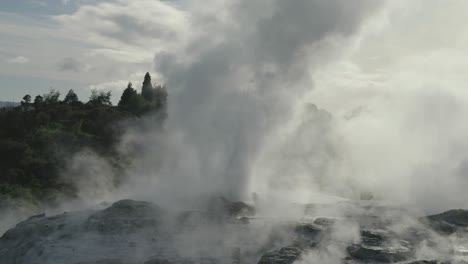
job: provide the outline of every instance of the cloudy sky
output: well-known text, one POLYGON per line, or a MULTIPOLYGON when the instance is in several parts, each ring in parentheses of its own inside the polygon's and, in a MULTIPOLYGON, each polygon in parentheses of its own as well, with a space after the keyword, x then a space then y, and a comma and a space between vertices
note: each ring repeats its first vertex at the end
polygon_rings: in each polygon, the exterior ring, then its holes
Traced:
POLYGON ((0 78, 2 82, 0 100, 18 101, 25 93, 38 94, 44 93, 53 88, 65 92, 69 89, 74 89, 84 100, 89 94, 91 88, 114 90, 114 101, 129 81, 140 83, 145 72, 152 71, 154 54, 158 51, 159 43, 163 40, 166 45, 176 40, 184 26, 185 17, 181 2, 170 3, 150 0, 134 1, 110 0, 106 1, 98 0, 5 0, 0 6, 0 78))

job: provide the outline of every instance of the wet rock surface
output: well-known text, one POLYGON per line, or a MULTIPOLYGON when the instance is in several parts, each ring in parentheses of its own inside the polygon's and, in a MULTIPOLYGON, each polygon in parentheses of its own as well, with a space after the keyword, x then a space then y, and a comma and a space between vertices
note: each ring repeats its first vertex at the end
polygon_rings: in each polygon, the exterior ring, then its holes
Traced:
POLYGON ((452 234, 456 232, 464 232, 468 231, 468 210, 452 210, 439 214, 428 216, 426 219, 431 227, 438 232, 444 234, 452 234))
MULTIPOLYGON (((368 205, 356 209, 342 210, 350 205, 340 204, 341 216, 309 217, 303 219, 279 221, 257 215, 254 207, 242 202, 232 202, 223 198, 216 198, 208 203, 205 210, 184 211, 180 212, 164 209, 152 203, 129 200, 119 201, 102 210, 92 210, 62 214, 54 216, 39 215, 31 217, 5 233, 0 239, 0 264, 56 264, 60 263, 83 264, 236 264, 247 263, 270 264, 311 263, 310 257, 339 256, 332 263, 410 263, 419 264, 466 263, 468 239, 466 232, 468 225, 468 210, 453 210, 425 217, 401 217, 393 207, 388 214, 382 206, 375 209, 368 205)), ((311 206, 306 206, 305 211, 310 210, 311 206)), ((326 206, 320 204, 320 211, 326 206)))
POLYGON ((386 232, 382 230, 361 230, 361 243, 349 246, 347 249, 349 256, 354 259, 366 262, 375 262, 388 263, 404 261, 410 259, 414 254, 412 246, 408 241, 402 240, 397 237, 392 237, 386 232))
POLYGON ((291 264, 298 260, 301 255, 303 252, 302 248, 297 247, 285 247, 278 250, 267 253, 261 257, 260 262, 259 260, 258 264, 291 264))

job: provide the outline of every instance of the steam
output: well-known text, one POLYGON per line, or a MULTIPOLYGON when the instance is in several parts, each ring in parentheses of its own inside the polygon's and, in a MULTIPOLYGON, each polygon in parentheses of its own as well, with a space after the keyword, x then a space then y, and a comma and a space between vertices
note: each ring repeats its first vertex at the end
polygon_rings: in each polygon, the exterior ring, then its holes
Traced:
POLYGON ((250 200, 254 194, 266 200, 275 197, 284 200, 303 203, 327 199, 358 199, 365 196, 413 205, 430 212, 467 207, 465 191, 468 182, 465 177, 468 149, 464 139, 468 129, 464 124, 468 96, 462 87, 468 79, 462 70, 468 65, 456 57, 466 54, 467 35, 452 29, 466 20, 463 11, 466 3, 458 1, 449 4, 438 1, 340 1, 210 1, 203 5, 186 2, 177 14, 185 13, 187 19, 176 44, 172 41, 163 42, 154 58, 155 70, 169 88, 169 117, 163 131, 147 122, 128 128, 119 150, 136 158, 134 166, 128 170, 129 182, 113 193, 116 198, 129 196, 163 201, 217 194, 234 199, 250 200), (453 19, 446 20, 439 10, 447 10, 453 19), (427 25, 434 26, 432 32, 426 32, 427 25), (435 39, 437 35, 444 36, 445 41, 435 39))
MULTIPOLYGON (((218 192, 236 199, 245 199, 255 192, 270 195, 283 191, 292 193, 282 197, 294 200, 306 200, 318 192, 355 199, 368 192, 376 198, 415 205, 432 212, 454 207, 466 208, 464 169, 468 150, 464 140, 467 130, 463 120, 466 115, 466 96, 462 89, 467 77, 461 77, 459 67, 464 67, 455 59, 454 54, 467 54, 460 44, 467 40, 463 35, 447 34, 442 26, 431 34, 424 30, 426 24, 445 23, 438 10, 451 9, 455 21, 462 21, 461 1, 449 6, 439 1, 409 3, 400 1, 390 3, 371 1, 334 1, 325 3, 321 1, 255 1, 225 1, 191 9, 191 33, 186 42, 175 49, 156 54, 155 67, 171 88, 170 106, 167 130, 178 135, 180 149, 191 163, 181 163, 157 177, 172 177, 177 190, 182 183, 194 179, 201 184, 189 185, 187 193, 218 192), (453 38, 453 43, 432 41, 436 33, 453 38), (304 197, 295 197, 298 189, 305 189, 304 197), (427 20, 415 21, 418 14, 428 16, 427 20), (423 35, 419 41, 414 35, 423 35)), ((181 151, 174 151, 176 160, 181 151)))
MULTIPOLYGON (((464 18, 456 10, 466 4, 458 2, 448 6, 439 1, 403 3, 398 1, 388 5, 380 17, 368 24, 358 37, 356 46, 338 62, 323 68, 315 75, 316 89, 309 95, 317 104, 331 112, 337 120, 337 130, 342 141, 340 153, 345 156, 338 167, 342 169, 339 178, 352 180, 360 189, 369 190, 381 198, 403 203, 412 203, 428 211, 439 211, 449 208, 467 208, 466 196, 462 190, 466 187, 465 166, 467 158, 467 147, 463 138, 468 128, 462 122, 467 113, 465 88, 466 78, 459 72, 464 67, 452 54, 466 54, 466 49, 459 45, 467 40, 465 35, 451 30, 449 25, 464 18), (444 23, 440 10, 453 15, 453 20, 444 23), (433 40, 437 35, 452 39, 451 43, 433 40), (423 30, 428 25, 437 25, 431 33, 423 30), (419 15, 426 17, 422 22, 414 18, 419 15)), ((337 185, 347 181, 335 181, 337 185)))
POLYGON ((266 146, 266 139, 279 128, 286 125, 300 106, 296 102, 313 89, 312 74, 320 64, 326 64, 335 59, 341 51, 337 47, 346 44, 351 36, 360 30, 362 22, 382 5, 372 1, 334 1, 326 4, 321 1, 257 1, 253 3, 249 1, 212 1, 202 7, 198 5, 191 10, 191 34, 185 43, 174 50, 166 50, 155 55, 155 65, 170 88, 169 117, 166 130, 178 135, 180 148, 173 159, 179 162, 174 171, 166 171, 159 177, 173 177, 173 189, 181 188, 188 193, 220 193, 234 199, 247 199, 255 189, 250 186, 257 157, 266 146), (194 179, 201 183, 182 187, 184 182, 192 183, 194 179), (189 170, 185 168, 194 164, 189 170), (186 158, 188 152, 191 157, 186 158))

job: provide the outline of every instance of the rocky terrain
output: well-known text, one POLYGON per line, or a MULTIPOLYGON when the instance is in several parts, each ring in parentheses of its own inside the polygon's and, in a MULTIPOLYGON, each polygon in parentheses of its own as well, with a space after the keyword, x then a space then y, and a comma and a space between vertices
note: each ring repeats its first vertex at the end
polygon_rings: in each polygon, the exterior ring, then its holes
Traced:
POLYGON ((424 217, 402 208, 369 204, 346 202, 333 205, 304 205, 304 216, 296 220, 261 217, 254 207, 241 202, 232 202, 218 197, 205 205, 203 209, 192 211, 172 211, 152 203, 129 200, 119 201, 104 209, 67 213, 53 216, 39 215, 31 217, 5 233, 0 239, 0 264, 144 264, 247 263, 270 264, 311 263, 464 263, 468 250, 463 246, 467 244, 468 210, 453 210, 440 214, 424 217))

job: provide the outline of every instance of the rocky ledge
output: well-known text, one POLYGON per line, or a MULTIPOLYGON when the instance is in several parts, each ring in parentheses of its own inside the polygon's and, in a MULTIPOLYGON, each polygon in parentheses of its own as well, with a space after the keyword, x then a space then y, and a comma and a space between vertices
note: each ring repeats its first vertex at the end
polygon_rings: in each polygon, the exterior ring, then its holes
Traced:
POLYGON ((248 263, 271 264, 308 263, 404 263, 425 264, 448 263, 466 263, 468 239, 468 210, 452 210, 441 214, 424 217, 417 217, 403 210, 368 206, 356 206, 351 210, 342 210, 339 217, 317 217, 310 213, 310 206, 306 206, 304 218, 293 220, 268 219, 256 215, 255 208, 242 202, 233 202, 218 197, 203 210, 177 212, 161 208, 153 203, 128 200, 120 201, 105 209, 66 213, 54 216, 39 215, 31 217, 5 233, 0 239, 0 264, 143 264, 248 263))

